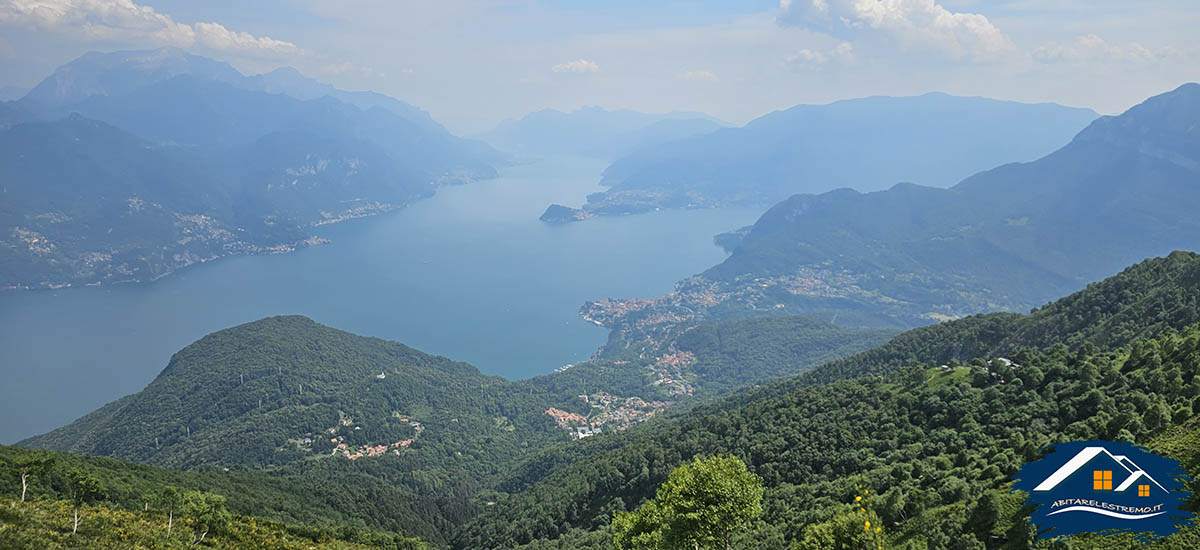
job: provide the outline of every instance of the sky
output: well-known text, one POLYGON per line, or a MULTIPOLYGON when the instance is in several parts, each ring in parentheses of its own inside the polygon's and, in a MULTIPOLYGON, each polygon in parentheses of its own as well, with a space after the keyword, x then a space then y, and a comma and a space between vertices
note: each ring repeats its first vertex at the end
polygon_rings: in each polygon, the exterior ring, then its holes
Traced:
POLYGON ((1200 2, 1189 0, 709 0, 662 2, 643 0, 424 0, 260 0, 231 2, 183 0, 0 0, 0 86, 31 87, 55 69, 85 52, 174 46, 226 61, 249 75, 288 65, 339 88, 376 90, 420 106, 458 133, 476 134, 503 120, 544 108, 570 110, 589 105, 654 112, 701 111, 737 124, 791 105, 874 95, 913 95, 932 91, 1024 101, 1051 101, 1115 114, 1151 96, 1200 78, 1200 2))

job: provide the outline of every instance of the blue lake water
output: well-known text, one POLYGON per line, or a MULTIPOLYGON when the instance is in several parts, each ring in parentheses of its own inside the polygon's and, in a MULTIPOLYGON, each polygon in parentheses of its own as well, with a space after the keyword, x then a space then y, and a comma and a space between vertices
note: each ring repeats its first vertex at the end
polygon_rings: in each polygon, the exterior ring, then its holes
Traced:
POLYGON ((495 180, 440 190, 436 196, 391 214, 322 227, 315 231, 333 242, 290 254, 231 258, 192 267, 151 284, 0 294, 0 442, 8 443, 60 426, 112 400, 141 389, 159 373, 174 352, 207 333, 271 315, 302 314, 341 330, 400 341, 419 349, 471 363, 485 372, 518 379, 546 373, 564 364, 587 359, 606 339, 607 332, 582 320, 577 313, 584 300, 608 297, 649 297, 671 291, 674 282, 720 262, 725 254, 711 242, 714 234, 752 223, 761 212, 749 209, 669 211, 633 216, 594 219, 566 225, 547 225, 536 219, 550 202, 578 205, 595 190, 603 162, 575 159, 555 159, 507 169, 495 180))

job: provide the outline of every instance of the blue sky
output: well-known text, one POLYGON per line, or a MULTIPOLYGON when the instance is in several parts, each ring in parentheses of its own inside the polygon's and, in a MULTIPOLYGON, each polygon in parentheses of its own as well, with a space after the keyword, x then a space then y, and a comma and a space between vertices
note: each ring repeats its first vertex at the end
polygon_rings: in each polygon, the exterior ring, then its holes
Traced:
POLYGON ((414 103, 462 133, 482 130, 502 119, 546 107, 568 110, 588 105, 649 111, 696 110, 739 123, 786 106, 870 95, 907 95, 933 91, 1027 101, 1053 101, 1113 113, 1187 81, 1200 80, 1200 47, 1193 35, 1200 26, 1200 2, 1176 0, 876 0, 678 1, 390 0, 261 0, 237 2, 166 0, 0 0, 0 85, 31 86, 55 68, 88 50, 136 49, 172 45, 228 61, 249 74, 289 64, 316 78, 349 89, 374 89, 414 103))

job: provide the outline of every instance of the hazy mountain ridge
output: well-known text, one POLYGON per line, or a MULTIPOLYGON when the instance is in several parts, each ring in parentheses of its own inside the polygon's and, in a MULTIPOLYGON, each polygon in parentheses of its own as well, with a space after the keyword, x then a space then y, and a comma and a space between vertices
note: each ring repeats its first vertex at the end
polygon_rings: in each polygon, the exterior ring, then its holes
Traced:
POLYGON ((826 105, 800 105, 765 115, 739 128, 724 128, 713 133, 646 147, 614 161, 605 171, 602 183, 610 189, 590 196, 582 209, 597 214, 629 214, 663 208, 703 208, 737 204, 771 204, 796 193, 817 193, 843 187, 864 191, 883 189, 901 180, 945 188, 980 170, 1008 162, 1032 160, 1061 146, 1097 115, 1093 111, 1050 104, 1028 104, 932 93, 913 97, 873 97, 840 101, 826 105))
POLYGON ((283 251, 320 241, 309 236, 306 226, 388 211, 433 193, 437 186, 493 177, 504 156, 482 143, 456 138, 417 108, 378 93, 339 91, 287 69, 247 78, 227 64, 168 48, 150 51, 90 53, 58 69, 19 101, 0 104, 0 137, 15 141, 2 158, 5 204, 0 210, 0 284, 5 288, 32 288, 151 280, 188 265, 229 255, 283 251), (67 141, 88 119, 100 120, 107 138, 67 141), (43 188, 59 190, 59 198, 40 192, 43 188), (152 171, 157 185, 145 184, 152 171), (120 180, 143 181, 141 188, 120 180))
POLYGON ((0 211, 0 278, 6 287, 31 287, 54 282, 117 282, 155 279, 177 268, 229 254, 263 252, 270 246, 297 246, 308 237, 295 226, 272 227, 233 211, 234 186, 214 184, 224 181, 212 167, 184 151, 154 145, 104 123, 75 116, 55 122, 20 124, 0 134, 0 170, 9 178, 2 190, 4 198, 0 211))
POLYGON ((584 306, 585 315, 617 328, 625 342, 676 323, 647 321, 790 313, 812 315, 845 326, 883 326, 906 327, 988 311, 1025 311, 1143 258, 1198 246, 1200 230, 1189 205, 1200 203, 1200 189, 1194 185, 1200 172, 1187 167, 1200 158, 1200 147, 1192 147, 1200 102, 1200 86, 1191 84, 1155 97, 1117 117, 1100 118, 1063 148, 1033 162, 1008 164, 974 175, 948 190, 901 183, 885 191, 862 193, 848 189, 792 196, 769 209, 740 240, 728 259, 702 274, 679 283, 675 292, 651 301, 592 302, 584 306), (633 309, 622 304, 647 302, 633 309))
POLYGON ((728 124, 701 113, 679 112, 656 114, 625 110, 609 110, 598 107, 585 107, 569 112, 547 109, 530 113, 519 119, 506 119, 482 137, 494 146, 523 157, 554 156, 578 156, 609 159, 643 148, 675 140, 710 133, 728 124))

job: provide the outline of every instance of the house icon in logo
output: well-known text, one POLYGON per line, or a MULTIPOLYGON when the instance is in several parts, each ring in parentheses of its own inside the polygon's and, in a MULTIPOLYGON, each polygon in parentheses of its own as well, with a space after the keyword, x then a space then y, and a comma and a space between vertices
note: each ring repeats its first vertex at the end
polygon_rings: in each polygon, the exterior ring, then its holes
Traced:
POLYGON ((1012 488, 1027 493, 1026 503, 1034 507, 1030 517, 1039 530, 1039 537, 1089 533, 1126 532, 1147 533, 1165 536, 1177 531, 1180 525, 1191 523, 1193 517, 1179 507, 1188 500, 1182 484, 1187 475, 1178 462, 1125 442, 1083 441, 1057 444, 1042 457, 1023 466, 1012 488))
MULTIPOLYGON (((1052 491, 1065 483, 1080 485, 1083 481, 1076 481, 1076 474, 1090 471, 1091 477, 1083 476, 1083 480, 1090 481, 1092 492, 1110 491, 1122 494, 1137 485, 1136 489, 1138 497, 1150 497, 1152 491, 1170 494, 1168 490, 1148 473, 1127 456, 1113 454, 1103 447, 1092 446, 1084 448, 1040 484, 1035 487, 1033 491, 1052 491), (1122 480, 1114 487, 1117 479, 1122 480)), ((1070 487, 1082 489, 1086 487, 1070 487)))

